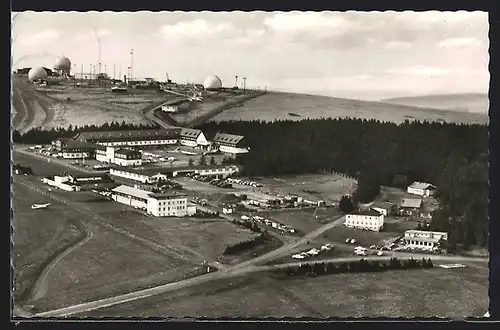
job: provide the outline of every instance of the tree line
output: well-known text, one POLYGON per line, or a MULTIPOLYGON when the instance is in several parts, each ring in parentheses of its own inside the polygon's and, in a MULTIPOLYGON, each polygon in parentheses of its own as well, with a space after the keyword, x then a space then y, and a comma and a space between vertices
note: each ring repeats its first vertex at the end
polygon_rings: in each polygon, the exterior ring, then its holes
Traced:
POLYGON ((244 241, 239 242, 232 245, 227 246, 224 252, 222 253, 225 255, 232 255, 240 253, 244 251, 252 248, 261 244, 265 243, 268 237, 268 233, 262 233, 252 239, 244 241))
POLYGON ((22 134, 18 131, 14 129, 12 137, 14 143, 31 144, 49 144, 53 141, 59 138, 71 138, 80 132, 103 131, 113 131, 136 130, 159 128, 159 126, 155 124, 154 125, 148 124, 139 124, 127 123, 123 120, 121 123, 114 121, 115 122, 106 123, 102 125, 95 125, 73 126, 53 128, 49 130, 46 130, 39 127, 34 128, 22 134))
POLYGON ((372 200, 379 193, 381 185, 404 188, 414 181, 430 182, 438 187, 437 197, 441 206, 433 215, 431 230, 448 231, 450 250, 475 246, 486 247, 488 240, 488 198, 489 194, 488 173, 488 127, 484 125, 407 121, 401 124, 359 119, 307 119, 302 121, 277 121, 273 122, 249 121, 207 122, 197 127, 210 134, 220 131, 244 136, 246 143, 252 148, 248 154, 238 156, 233 160, 225 160, 243 166, 243 175, 254 176, 298 175, 308 173, 343 173, 358 179, 358 187, 353 196, 353 202, 366 202, 372 200))
POLYGON ((340 263, 327 262, 317 263, 302 263, 297 266, 292 266, 276 271, 280 274, 283 274, 287 276, 316 276, 345 273, 368 272, 380 272, 390 270, 426 269, 433 268, 434 266, 431 259, 416 260, 412 258, 408 260, 400 260, 396 258, 391 258, 388 262, 375 260, 373 261, 362 259, 355 261, 340 263))

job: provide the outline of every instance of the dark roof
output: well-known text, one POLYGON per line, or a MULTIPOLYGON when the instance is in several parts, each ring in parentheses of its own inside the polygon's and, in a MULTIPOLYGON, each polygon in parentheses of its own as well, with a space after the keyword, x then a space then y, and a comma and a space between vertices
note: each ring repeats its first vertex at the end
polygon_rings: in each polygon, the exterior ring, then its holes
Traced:
POLYGON ((195 129, 185 128, 181 128, 180 135, 181 137, 186 138, 191 138, 196 139, 202 132, 201 130, 195 129))
POLYGON ((224 133, 220 133, 220 132, 214 135, 213 142, 227 144, 236 145, 242 141, 244 137, 243 136, 230 134, 224 133))
POLYGON ((158 174, 164 174, 187 170, 192 171, 203 169, 216 169, 234 167, 239 169, 239 167, 235 165, 207 165, 205 166, 195 166, 191 167, 187 166, 179 167, 147 167, 141 166, 143 167, 129 168, 123 168, 118 166, 114 166, 110 167, 115 170, 127 172, 134 173, 142 175, 150 175, 150 176, 158 174))
POLYGON ((372 209, 368 210, 361 211, 349 213, 348 214, 352 215, 356 215, 373 216, 379 216, 382 214, 372 209))
POLYGON ((370 206, 373 208, 391 209, 392 208, 396 206, 396 204, 395 203, 387 202, 375 202, 370 206))
POLYGON ((77 141, 70 139, 70 141, 69 139, 64 147, 62 147, 62 150, 81 149, 96 149, 96 145, 95 144, 82 141, 77 141))
POLYGON ((174 127, 176 128, 162 129, 134 130, 124 131, 112 131, 82 132, 77 135, 74 139, 79 141, 98 140, 104 141, 107 140, 137 139, 146 138, 159 138, 166 137, 170 138, 174 137, 178 137, 180 133, 180 128, 174 127))
POLYGON ((120 154, 128 156, 132 155, 136 156, 134 155, 142 154, 139 151, 131 149, 120 148, 116 150, 115 149, 115 154, 120 154))

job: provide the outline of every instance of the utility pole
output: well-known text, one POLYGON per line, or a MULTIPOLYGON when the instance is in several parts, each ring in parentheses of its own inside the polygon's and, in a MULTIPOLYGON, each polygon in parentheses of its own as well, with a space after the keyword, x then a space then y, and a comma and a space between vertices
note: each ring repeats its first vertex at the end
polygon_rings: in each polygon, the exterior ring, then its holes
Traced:
POLYGON ((243 80, 244 81, 243 86, 243 92, 245 96, 246 90, 246 79, 248 78, 244 77, 243 80))
POLYGON ((96 69, 94 64, 92 67, 92 75, 94 80, 93 85, 95 82, 96 76, 95 72, 96 74, 96 69))
POLYGON ((74 81, 74 87, 76 87, 76 69, 77 65, 75 63, 74 65, 73 79, 74 81))
POLYGON ((133 81, 133 50, 132 48, 130 53, 131 55, 131 59, 130 74, 130 80, 133 81))
POLYGON ((100 88, 101 86, 101 62, 99 62, 98 65, 98 84, 100 88))
POLYGON ((235 82, 236 82, 235 86, 238 87, 238 77, 236 74, 235 78, 235 82))
POLYGON ((83 81, 83 63, 81 66, 81 75, 80 73, 81 78, 81 82, 80 82, 82 85, 83 81))
POLYGON ((104 78, 104 82, 105 86, 104 86, 106 89, 107 85, 107 65, 105 64, 104 78))
POLYGON ((113 67, 113 80, 117 79, 116 78, 115 74, 116 68, 116 64, 114 64, 113 67))
POLYGON ((121 80, 122 79, 121 70, 121 66, 120 64, 119 71, 119 79, 121 80))
POLYGON ((88 80, 89 86, 92 82, 92 64, 90 64, 89 67, 89 82, 88 80))

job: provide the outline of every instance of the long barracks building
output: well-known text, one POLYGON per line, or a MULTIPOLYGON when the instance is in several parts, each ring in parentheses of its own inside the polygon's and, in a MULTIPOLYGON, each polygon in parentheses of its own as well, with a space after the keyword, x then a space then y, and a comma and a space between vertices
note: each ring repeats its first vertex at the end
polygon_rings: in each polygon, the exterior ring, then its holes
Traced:
POLYGON ((72 139, 81 143, 90 143, 102 146, 119 147, 134 147, 143 148, 151 146, 181 145, 191 147, 196 147, 208 150, 218 150, 224 153, 231 154, 239 154, 248 153, 250 149, 246 144, 243 136, 217 132, 210 142, 201 130, 188 128, 172 127, 174 128, 162 129, 136 130, 122 131, 81 132, 72 139))

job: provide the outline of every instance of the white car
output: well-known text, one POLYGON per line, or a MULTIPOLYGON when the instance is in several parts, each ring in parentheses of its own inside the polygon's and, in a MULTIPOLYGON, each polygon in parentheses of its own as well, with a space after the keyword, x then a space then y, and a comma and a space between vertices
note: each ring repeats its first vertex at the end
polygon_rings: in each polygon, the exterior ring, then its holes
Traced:
POLYGON ((305 257, 301 254, 295 254, 291 256, 293 257, 291 258, 298 259, 305 259, 305 257))
POLYGON ((319 254, 320 252, 321 251, 315 248, 312 249, 306 252, 308 255, 315 256, 319 254))
POLYGON ((382 256, 384 254, 383 251, 378 251, 377 254, 377 256, 382 256))
POLYGON ((348 238, 344 241, 347 243, 350 243, 350 240, 352 239, 348 238))
POLYGON ((330 244, 326 244, 321 247, 321 251, 328 251, 332 250, 333 246, 330 244))
POLYGON ((373 249, 377 248, 376 247, 375 245, 372 245, 368 248, 373 249))
POLYGON ((355 244, 356 242, 356 241, 353 237, 350 241, 351 244, 355 244))

